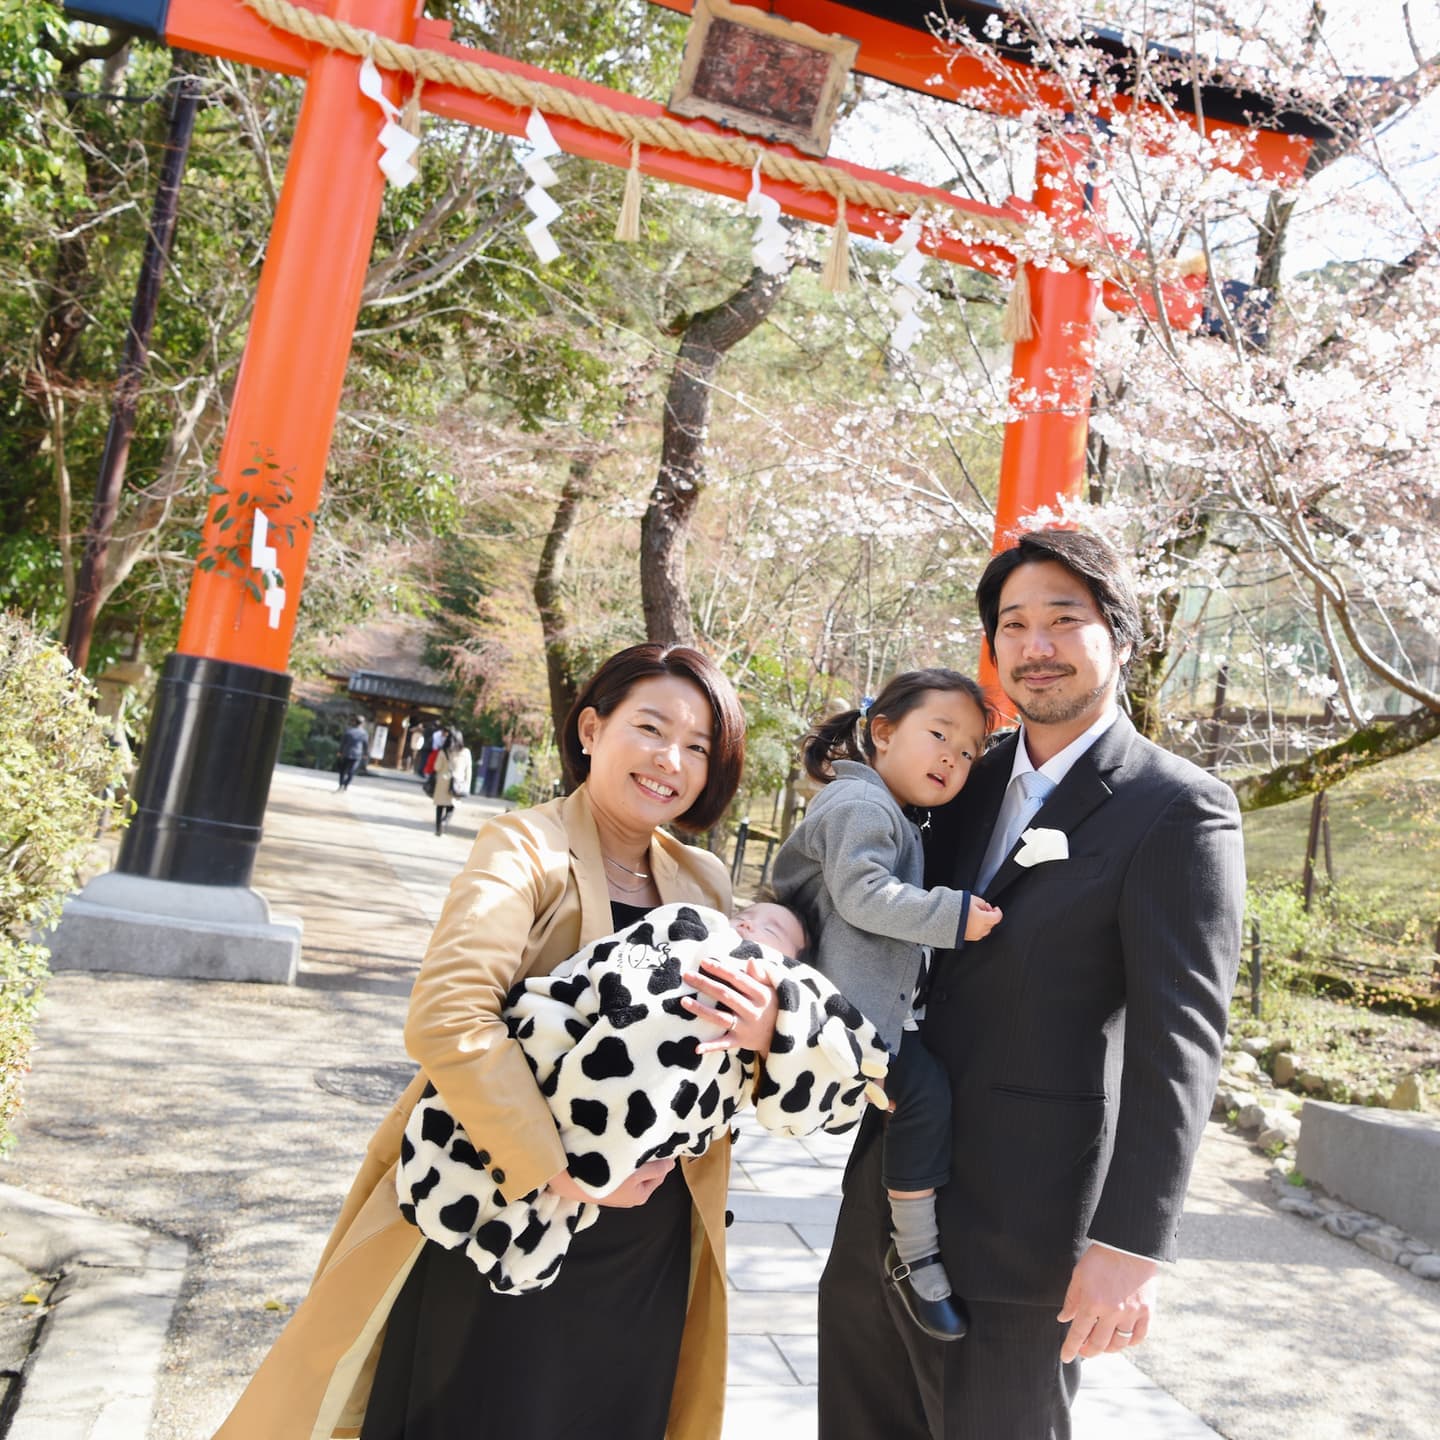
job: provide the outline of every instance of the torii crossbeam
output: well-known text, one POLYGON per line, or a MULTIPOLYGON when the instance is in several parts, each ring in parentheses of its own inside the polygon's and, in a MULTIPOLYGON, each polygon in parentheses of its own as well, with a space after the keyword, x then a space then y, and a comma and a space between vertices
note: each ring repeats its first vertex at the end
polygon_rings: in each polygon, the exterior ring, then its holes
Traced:
MULTIPOLYGON (((927 217, 921 247, 937 257, 1010 278, 1026 266, 1035 329, 1012 356, 1011 399, 1017 415, 1005 437, 996 532, 1078 488, 1082 478, 1091 377, 1089 352, 1097 294, 1117 308, 1162 309, 1182 329, 1199 319, 1201 279, 1155 275, 1105 232, 1085 189, 1085 155, 1077 141, 1042 142, 1034 201, 991 207, 878 172, 740 138, 704 120, 681 121, 657 104, 456 44, 448 23, 424 18, 422 0, 82 0, 66 10, 170 44, 306 78, 306 89, 219 461, 216 489, 176 651, 166 661, 135 792, 137 808, 113 874, 100 877, 70 909, 51 947, 56 964, 257 979, 293 979, 299 934, 282 934, 249 884, 290 688, 287 669, 310 538, 383 194, 377 105, 361 92, 362 55, 374 55, 389 102, 399 103, 421 75, 423 111, 519 137, 538 108, 562 150, 743 200, 759 161, 766 191, 792 216, 829 225, 843 203, 849 229, 889 240, 912 212, 927 217), (1029 265, 1026 231, 1038 219, 1052 223, 1068 271, 1029 265), (170 956, 156 961, 156 932, 170 942, 170 956), (284 585, 256 583, 259 572, 283 575, 284 585)), ((862 39, 859 67, 906 84, 936 69, 936 41, 916 39, 920 5, 840 5, 821 0, 778 0, 769 11, 862 39)), ((1311 142, 1246 127, 1249 162, 1269 177, 1298 175, 1311 142)), ((958 68, 951 79, 957 93, 977 78, 958 68)), ((656 0, 685 11, 689 0, 656 0)))

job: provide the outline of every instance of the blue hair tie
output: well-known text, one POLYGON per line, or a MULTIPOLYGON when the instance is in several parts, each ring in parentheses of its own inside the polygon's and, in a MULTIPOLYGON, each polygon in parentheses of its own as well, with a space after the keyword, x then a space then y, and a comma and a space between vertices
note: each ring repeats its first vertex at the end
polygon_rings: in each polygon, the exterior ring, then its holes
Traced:
POLYGON ((874 703, 875 697, 867 695, 861 698, 859 705, 859 712, 862 719, 868 718, 868 714, 874 703))

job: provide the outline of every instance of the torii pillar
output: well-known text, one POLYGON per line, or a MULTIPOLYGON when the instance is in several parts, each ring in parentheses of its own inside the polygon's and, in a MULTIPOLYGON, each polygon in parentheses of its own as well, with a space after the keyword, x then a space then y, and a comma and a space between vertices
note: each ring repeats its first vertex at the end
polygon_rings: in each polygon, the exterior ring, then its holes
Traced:
MULTIPOLYGON (((993 554, 1009 547, 1023 518, 1079 494, 1084 480, 1093 371, 1096 309, 1100 286, 1088 272, 1074 269, 1061 272, 1027 263, 1027 275, 1033 324, 1032 336, 1014 344, 1008 393, 1012 414, 1004 432, 992 543, 993 554)), ((1064 230, 1098 207, 1096 192, 1084 181, 1089 167, 1086 143, 1046 133, 1038 139, 1033 190, 1035 208, 1064 230)), ((991 702, 1007 714, 1011 708, 984 640, 978 658, 979 677, 991 702)))
MULTIPOLYGON (((206 543, 231 552, 211 568, 196 566, 177 650, 165 662, 134 793, 136 808, 113 871, 96 878, 68 906, 50 944, 53 967, 292 983, 299 963, 300 925, 272 918, 267 900, 250 885, 291 686, 287 669, 309 542, 386 180, 378 166, 380 111, 357 101, 361 61, 342 53, 323 50, 307 60, 307 83, 219 462, 206 543), (249 572, 259 588, 247 526, 223 530, 222 504, 261 489, 285 592, 278 611, 235 583, 234 572, 249 572), (289 490, 285 499, 264 488, 272 475, 289 490)), ((422 7, 416 0, 334 0, 332 15, 408 43, 422 7)), ((165 0, 124 0, 114 8, 95 5, 112 23, 128 19, 163 33, 165 0)), ((390 100, 400 99, 394 75, 385 80, 390 100)))

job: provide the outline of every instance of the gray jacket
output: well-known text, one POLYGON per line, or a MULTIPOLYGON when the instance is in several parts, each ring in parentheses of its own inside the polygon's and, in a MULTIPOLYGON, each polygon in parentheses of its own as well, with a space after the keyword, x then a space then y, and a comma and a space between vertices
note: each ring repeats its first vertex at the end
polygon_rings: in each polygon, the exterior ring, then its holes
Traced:
POLYGON ((801 910, 810 929, 814 963, 875 1025, 893 1054, 920 975, 923 945, 944 950, 961 948, 970 893, 947 888, 923 889, 923 853, 920 833, 873 768, 860 762, 836 761, 836 779, 824 787, 776 857, 772 883, 780 900, 801 910))

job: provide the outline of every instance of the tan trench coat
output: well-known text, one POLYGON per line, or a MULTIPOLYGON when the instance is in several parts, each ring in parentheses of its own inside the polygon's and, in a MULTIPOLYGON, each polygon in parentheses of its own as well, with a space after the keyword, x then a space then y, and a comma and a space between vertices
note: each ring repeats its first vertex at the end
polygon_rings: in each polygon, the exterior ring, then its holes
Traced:
MULTIPOLYGON (((421 1071, 378 1128, 322 1256, 313 1284, 215 1440, 338 1440, 359 1435, 388 1312, 422 1245, 420 1233, 399 1215, 394 1173, 403 1127, 427 1079, 433 1080, 454 1115, 490 1154, 494 1178, 508 1200, 536 1188, 566 1165, 563 1146, 522 1053, 499 1019, 504 996, 520 977, 545 973, 613 928, 598 836, 583 787, 567 799, 497 817, 482 825, 466 866, 454 882, 413 989, 404 1038, 421 1071)), ((728 1140, 697 1160, 680 1162, 693 1198, 691 1288, 666 1440, 719 1440, 726 1360, 724 1214, 729 1162, 728 1140)), ((729 879, 717 858, 656 831, 648 861, 663 902, 691 900, 729 912, 729 879)))
POLYGON ((441 751, 437 757, 434 772, 436 783, 432 803, 437 807, 456 805, 458 796, 461 801, 468 798, 473 772, 473 758, 468 748, 462 747, 455 751, 441 751))

